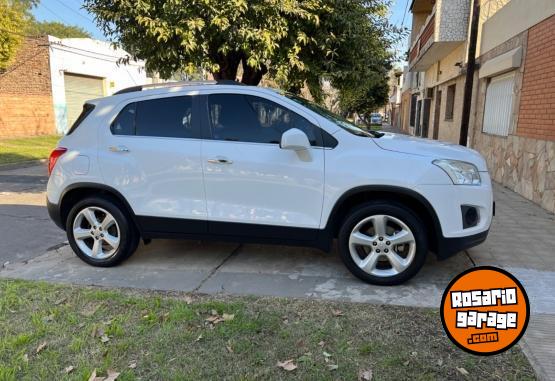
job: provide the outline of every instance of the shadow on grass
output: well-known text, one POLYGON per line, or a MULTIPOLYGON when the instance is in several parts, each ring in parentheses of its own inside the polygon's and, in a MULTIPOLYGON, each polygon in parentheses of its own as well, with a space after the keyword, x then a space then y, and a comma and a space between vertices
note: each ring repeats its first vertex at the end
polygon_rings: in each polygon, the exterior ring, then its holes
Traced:
POLYGON ((31 161, 37 160, 41 159, 34 155, 29 155, 7 152, 9 153, 0 153, 0 165, 5 164, 10 164, 31 161))

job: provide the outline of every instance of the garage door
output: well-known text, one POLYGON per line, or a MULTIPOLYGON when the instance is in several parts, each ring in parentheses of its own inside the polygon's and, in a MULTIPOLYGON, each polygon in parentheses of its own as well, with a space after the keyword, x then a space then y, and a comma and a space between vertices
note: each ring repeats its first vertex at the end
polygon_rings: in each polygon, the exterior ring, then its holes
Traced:
POLYGON ((83 104, 88 100, 104 96, 103 78, 85 76, 67 73, 64 73, 65 92, 67 111, 67 126, 68 130, 70 127, 78 117, 82 110, 83 104))

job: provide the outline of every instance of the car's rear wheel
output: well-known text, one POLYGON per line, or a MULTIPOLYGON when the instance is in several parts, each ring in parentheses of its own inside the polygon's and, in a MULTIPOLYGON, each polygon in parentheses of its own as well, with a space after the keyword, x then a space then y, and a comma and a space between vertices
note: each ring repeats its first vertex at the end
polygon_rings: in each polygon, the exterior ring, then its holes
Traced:
POLYGON ((420 269, 424 263, 428 251, 427 236, 422 222, 410 209, 400 204, 381 201, 364 204, 354 210, 347 216, 339 233, 339 247, 342 260, 351 272, 359 278, 369 283, 381 285, 394 285, 402 283, 414 276, 420 269))
POLYGON ((138 245, 140 237, 127 212, 120 207, 118 203, 111 199, 100 197, 91 197, 80 201, 70 210, 66 224, 66 230, 69 243, 76 255, 84 261, 92 265, 106 267, 117 265, 134 253, 138 245))

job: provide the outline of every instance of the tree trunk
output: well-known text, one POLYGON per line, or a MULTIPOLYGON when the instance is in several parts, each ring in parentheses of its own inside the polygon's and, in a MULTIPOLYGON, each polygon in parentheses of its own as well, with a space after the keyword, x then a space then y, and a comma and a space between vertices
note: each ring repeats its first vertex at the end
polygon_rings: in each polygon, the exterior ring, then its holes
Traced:
POLYGON ((241 62, 241 54, 237 52, 231 52, 226 55, 219 53, 214 55, 215 60, 219 65, 219 70, 212 73, 215 80, 236 80, 239 63, 241 62))
POLYGON ((249 66, 248 65, 244 56, 242 59, 243 74, 241 82, 247 85, 257 86, 260 82, 262 78, 268 71, 266 65, 261 65, 261 69, 256 69, 249 66))
POLYGON ((286 91, 293 94, 298 95, 300 95, 301 94, 302 84, 296 82, 296 83, 291 84, 287 87, 286 91))

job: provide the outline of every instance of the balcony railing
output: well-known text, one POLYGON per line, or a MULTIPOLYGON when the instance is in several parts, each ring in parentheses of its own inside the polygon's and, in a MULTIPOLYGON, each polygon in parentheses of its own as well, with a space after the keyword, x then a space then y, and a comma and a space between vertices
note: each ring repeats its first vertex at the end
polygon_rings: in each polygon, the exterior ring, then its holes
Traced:
POLYGON ((427 19, 425 24, 421 30, 417 38, 411 48, 409 55, 409 65, 411 65, 419 56, 422 50, 426 45, 430 39, 434 36, 435 28, 435 11, 427 19))
POLYGON ((412 43, 408 54, 409 70, 418 72, 425 71, 431 67, 434 63, 444 58, 466 41, 470 14, 470 2, 467 0, 446 0, 444 1, 436 1, 428 13, 420 12, 413 15, 413 22, 420 27, 415 28, 412 33, 412 43))

